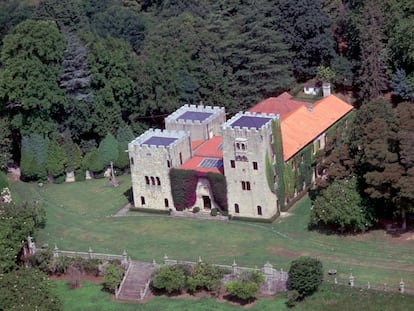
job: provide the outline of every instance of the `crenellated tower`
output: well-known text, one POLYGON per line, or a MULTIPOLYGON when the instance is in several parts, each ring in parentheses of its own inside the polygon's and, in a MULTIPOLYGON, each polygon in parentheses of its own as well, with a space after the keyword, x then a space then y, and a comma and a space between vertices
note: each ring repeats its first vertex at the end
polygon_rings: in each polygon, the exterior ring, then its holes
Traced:
POLYGON ((191 145, 191 140, 188 132, 180 131, 155 130, 151 129, 135 139, 128 146, 130 162, 134 203, 135 207, 147 207, 153 209, 158 209, 173 208, 173 202, 171 192, 169 172, 170 168, 176 168, 180 166, 192 156, 191 145))
POLYGON ((237 114, 222 126, 223 150, 223 158, 224 168, 227 184, 229 213, 235 216, 254 218, 270 218, 278 213, 277 198, 274 192, 267 186, 266 167, 266 156, 272 153, 272 144, 273 140, 272 129, 272 120, 278 120, 280 116, 272 114, 250 113, 246 112, 237 114))

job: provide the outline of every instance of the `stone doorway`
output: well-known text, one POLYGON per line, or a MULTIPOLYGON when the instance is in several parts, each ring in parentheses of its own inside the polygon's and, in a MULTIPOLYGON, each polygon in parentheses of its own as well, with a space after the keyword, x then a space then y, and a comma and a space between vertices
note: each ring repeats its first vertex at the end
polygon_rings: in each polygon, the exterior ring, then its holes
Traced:
POLYGON ((203 202, 203 208, 205 209, 209 209, 210 211, 211 207, 211 200, 209 196, 202 196, 203 202))

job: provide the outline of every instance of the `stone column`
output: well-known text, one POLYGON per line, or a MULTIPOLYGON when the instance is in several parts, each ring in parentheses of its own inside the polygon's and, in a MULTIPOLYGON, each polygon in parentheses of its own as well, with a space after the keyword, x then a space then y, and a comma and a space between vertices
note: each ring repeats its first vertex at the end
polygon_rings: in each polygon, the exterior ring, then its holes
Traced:
POLYGON ((354 287, 354 282, 355 278, 352 274, 351 272, 349 279, 349 283, 350 287, 354 287))
POLYGON ((405 282, 404 284, 403 280, 402 278, 399 284, 399 290, 401 294, 403 294, 405 289, 405 282))

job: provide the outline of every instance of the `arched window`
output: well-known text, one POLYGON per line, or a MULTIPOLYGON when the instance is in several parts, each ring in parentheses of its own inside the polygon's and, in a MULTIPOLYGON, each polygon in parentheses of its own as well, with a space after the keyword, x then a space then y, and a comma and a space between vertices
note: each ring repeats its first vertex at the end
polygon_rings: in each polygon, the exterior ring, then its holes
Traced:
POLYGON ((149 177, 147 176, 145 176, 145 181, 148 186, 150 184, 149 177))
POLYGON ((144 206, 145 204, 145 197, 143 196, 141 196, 141 205, 144 206))
POLYGON ((134 159, 132 156, 130 159, 131 165, 134 165, 134 159))
POLYGON ((167 198, 165 198, 164 201, 165 207, 168 208, 169 206, 169 202, 167 198))
POLYGON ((258 215, 262 215, 262 210, 261 206, 257 206, 257 211, 258 215))
POLYGON ((239 211, 239 206, 236 202, 236 204, 234 204, 235 213, 237 213, 238 215, 239 211))
POLYGON ((160 178, 158 177, 156 177, 156 181, 158 186, 162 185, 161 184, 160 182, 160 178))
POLYGON ((246 183, 246 190, 251 190, 250 183, 248 180, 246 183))
POLYGON ((245 181, 241 181, 242 190, 246 190, 246 182, 245 181))
POLYGON ((151 184, 154 185, 155 185, 155 179, 152 175, 151 177, 151 184))

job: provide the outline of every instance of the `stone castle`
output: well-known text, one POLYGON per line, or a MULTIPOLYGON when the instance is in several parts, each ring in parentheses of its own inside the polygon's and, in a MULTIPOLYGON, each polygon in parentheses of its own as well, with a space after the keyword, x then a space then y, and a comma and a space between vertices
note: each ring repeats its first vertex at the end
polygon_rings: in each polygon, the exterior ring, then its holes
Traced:
POLYGON ((316 151, 324 147, 330 133, 339 125, 346 122, 353 107, 334 95, 329 95, 312 104, 295 100, 286 92, 279 96, 263 100, 246 112, 241 112, 226 121, 225 108, 219 107, 184 105, 165 119, 165 130, 153 129, 149 130, 129 143, 128 147, 131 169, 134 204, 135 208, 154 210, 174 210, 176 200, 172 191, 170 170, 174 169, 199 171, 194 204, 185 208, 190 210, 196 207, 205 213, 215 208, 234 217, 271 220, 288 207, 290 202, 311 185, 315 177, 312 165, 316 151), (226 184, 227 212, 218 204, 208 178, 203 177, 205 173, 224 175, 226 184))

